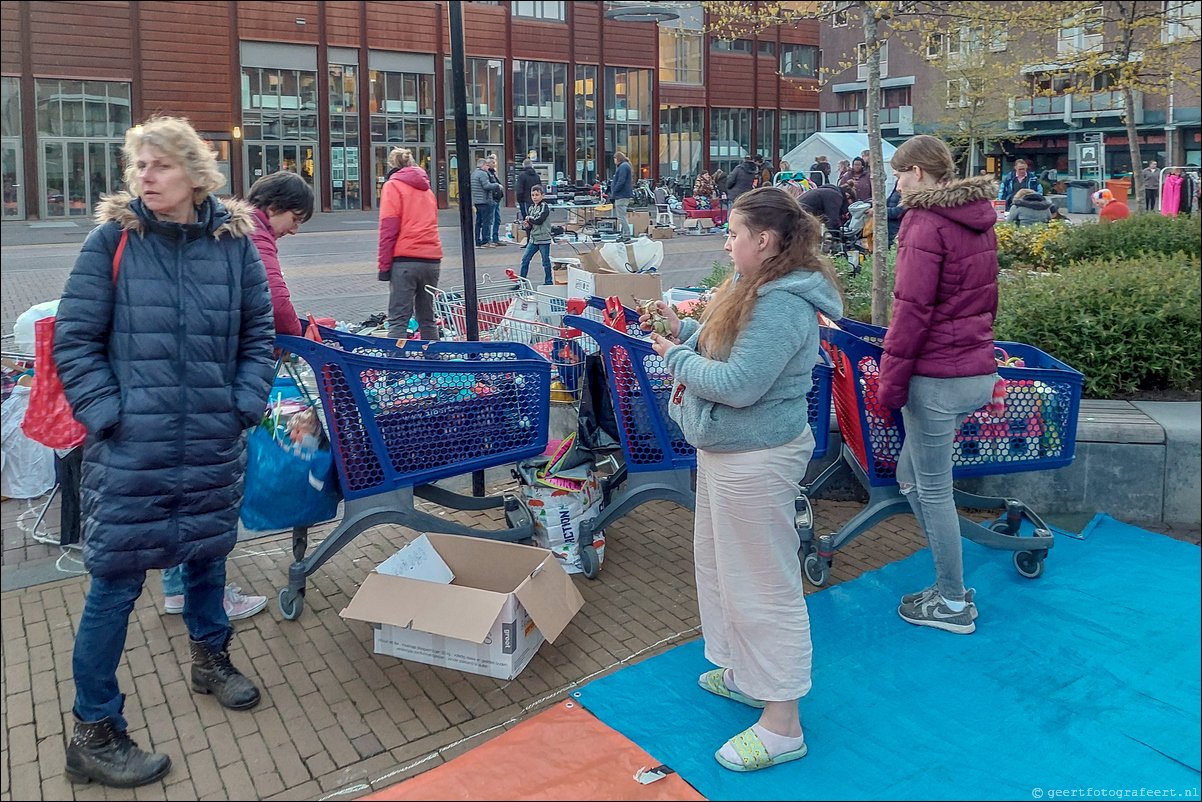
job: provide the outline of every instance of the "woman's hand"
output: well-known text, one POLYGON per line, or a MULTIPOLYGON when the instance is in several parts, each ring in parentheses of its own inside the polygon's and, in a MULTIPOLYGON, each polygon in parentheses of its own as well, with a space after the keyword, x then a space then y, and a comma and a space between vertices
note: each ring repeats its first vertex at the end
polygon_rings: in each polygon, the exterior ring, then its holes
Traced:
MULTIPOLYGON (((662 358, 666 358, 667 351, 678 344, 680 344, 654 333, 652 333, 650 338, 653 350, 662 358)), ((679 321, 677 321, 677 326, 679 325, 679 321)))
MULTIPOLYGON (((664 316, 670 323, 672 339, 678 339, 680 331, 681 321, 674 311, 671 306, 661 300, 656 302, 656 306, 660 314, 664 316)), ((639 319, 640 330, 648 332, 652 331, 653 327, 650 314, 642 314, 639 319)))

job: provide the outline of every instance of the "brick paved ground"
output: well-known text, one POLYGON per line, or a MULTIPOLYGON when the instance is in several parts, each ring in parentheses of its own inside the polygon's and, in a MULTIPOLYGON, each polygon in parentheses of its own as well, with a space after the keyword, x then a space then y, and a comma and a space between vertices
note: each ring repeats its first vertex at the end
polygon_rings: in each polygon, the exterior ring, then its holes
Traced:
MULTIPOLYGON (((72 640, 88 584, 80 576, 1 595, 0 624, 3 635, 3 760, 0 764, 0 800, 48 799, 351 799, 447 761, 542 709, 584 681, 699 636, 691 551, 691 513, 661 501, 640 508, 609 529, 608 559, 598 580, 575 579, 587 603, 555 644, 545 644, 528 667, 514 682, 499 681, 371 654, 371 627, 338 617, 368 571, 414 536, 410 530, 383 526, 359 537, 311 578, 305 612, 297 622, 283 621, 273 600, 265 613, 235 624, 234 661, 263 687, 264 701, 254 712, 227 712, 211 698, 192 695, 187 682, 188 640, 181 617, 160 615, 161 589, 153 572, 132 617, 119 682, 129 697, 126 711, 135 740, 172 756, 173 768, 165 782, 130 791, 71 785, 62 776, 66 734, 70 731, 72 640)), ((831 582, 842 582, 913 553, 923 545, 912 518, 905 515, 880 524, 837 555, 831 582)), ((261 594, 272 593, 283 581, 291 550, 288 536, 273 536, 239 544, 230 561, 230 579, 261 594)), ((862 507, 855 502, 817 501, 818 531, 833 531, 862 507)), ((6 559, 17 555, 8 546, 12 501, 5 503, 6 559)), ((1197 543, 1197 530, 1167 533, 1197 543)), ((465 521, 492 519, 487 513, 458 516, 465 521)))

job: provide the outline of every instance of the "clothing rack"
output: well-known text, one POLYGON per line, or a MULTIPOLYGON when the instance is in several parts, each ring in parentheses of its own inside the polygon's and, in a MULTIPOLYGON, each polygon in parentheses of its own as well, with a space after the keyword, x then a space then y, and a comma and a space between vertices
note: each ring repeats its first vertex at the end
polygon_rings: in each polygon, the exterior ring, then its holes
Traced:
POLYGON ((1196 165, 1176 165, 1174 166, 1167 166, 1159 170, 1159 182, 1157 198, 1157 211, 1161 211, 1163 207, 1164 186, 1169 170, 1181 170, 1188 174, 1193 180, 1195 184, 1202 184, 1202 168, 1196 165))

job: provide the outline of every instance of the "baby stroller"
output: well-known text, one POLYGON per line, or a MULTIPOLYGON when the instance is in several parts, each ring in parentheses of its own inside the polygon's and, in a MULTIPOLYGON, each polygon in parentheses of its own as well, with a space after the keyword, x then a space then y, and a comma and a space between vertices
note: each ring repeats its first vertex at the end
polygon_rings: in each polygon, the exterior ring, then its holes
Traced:
POLYGON ((853 276, 858 274, 870 254, 863 237, 864 231, 870 218, 871 203, 863 201, 858 201, 848 206, 849 218, 841 227, 835 229, 827 228, 824 246, 824 252, 833 257, 843 256, 851 266, 853 276))

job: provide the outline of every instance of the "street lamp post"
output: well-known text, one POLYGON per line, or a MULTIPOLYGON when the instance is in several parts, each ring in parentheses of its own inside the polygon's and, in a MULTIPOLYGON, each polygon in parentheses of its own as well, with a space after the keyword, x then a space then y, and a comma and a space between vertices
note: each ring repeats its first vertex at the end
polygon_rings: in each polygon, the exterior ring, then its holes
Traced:
MULTIPOLYGON (((474 236, 471 197, 471 179, 469 141, 467 125, 464 41, 461 0, 452 0, 449 4, 449 27, 451 50, 452 100, 454 111, 457 171, 466 333, 468 341, 479 341, 478 307, 474 236)), ((484 496, 484 471, 475 471, 472 475, 472 494, 477 497, 484 496)))

